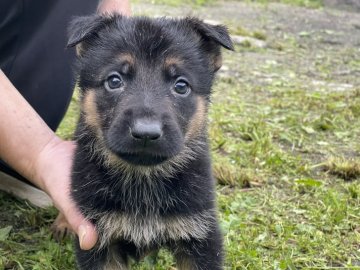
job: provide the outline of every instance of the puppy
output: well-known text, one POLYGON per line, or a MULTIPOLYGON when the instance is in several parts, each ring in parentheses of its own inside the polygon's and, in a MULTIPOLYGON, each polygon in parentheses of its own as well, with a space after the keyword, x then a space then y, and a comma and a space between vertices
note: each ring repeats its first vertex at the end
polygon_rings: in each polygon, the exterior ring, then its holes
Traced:
POLYGON ((169 249, 174 255, 178 269, 183 270, 201 269, 206 270, 222 269, 223 259, 222 239, 218 224, 215 203, 215 194, 207 136, 207 114, 214 74, 221 66, 220 46, 233 50, 233 45, 225 27, 209 25, 195 18, 175 19, 151 19, 142 17, 94 16, 75 18, 70 26, 68 47, 76 46, 78 57, 76 66, 81 97, 81 113, 76 132, 77 147, 73 167, 71 196, 86 217, 94 223, 99 234, 99 242, 93 250, 85 251, 76 246, 76 255, 79 269, 96 270, 128 269, 130 257, 136 260, 162 247, 169 249))

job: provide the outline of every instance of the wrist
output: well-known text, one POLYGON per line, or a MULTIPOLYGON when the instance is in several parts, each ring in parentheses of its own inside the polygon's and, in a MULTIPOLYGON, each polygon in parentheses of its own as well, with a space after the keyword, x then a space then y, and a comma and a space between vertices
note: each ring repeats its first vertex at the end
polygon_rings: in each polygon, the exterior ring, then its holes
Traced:
POLYGON ((51 195, 51 183, 53 178, 52 173, 56 172, 55 167, 57 166, 56 161, 59 154, 57 153, 62 146, 66 142, 62 140, 54 134, 42 148, 35 159, 32 170, 34 173, 33 179, 33 183, 50 195, 51 195))
POLYGON ((120 0, 101 0, 98 6, 97 13, 103 14, 107 14, 118 13, 126 16, 130 16, 131 14, 130 1, 120 0))

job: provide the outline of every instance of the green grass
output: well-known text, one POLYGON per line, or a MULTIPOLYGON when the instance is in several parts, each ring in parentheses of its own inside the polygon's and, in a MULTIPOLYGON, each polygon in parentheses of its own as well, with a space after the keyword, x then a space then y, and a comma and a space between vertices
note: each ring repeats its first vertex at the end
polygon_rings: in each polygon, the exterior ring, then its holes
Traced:
POLYGON ((52 208, 43 210, 31 206, 25 202, 19 201, 3 193, 0 193, 0 218, 1 222, 0 231, 0 269, 32 269, 37 270, 50 269, 54 270, 73 269, 74 259, 71 241, 67 241, 60 245, 52 239, 49 228, 56 216, 56 210, 52 208))
POLYGON ((80 109, 78 105, 79 94, 77 90, 75 90, 73 97, 72 97, 70 105, 64 118, 60 124, 60 125, 57 131, 57 135, 64 139, 69 140, 71 140, 73 136, 73 133, 75 129, 77 122, 78 117, 80 113, 80 109))
MULTIPOLYGON (((219 179, 217 189, 219 213, 225 242, 227 270, 290 269, 360 269, 360 97, 358 71, 360 67, 360 53, 357 49, 345 47, 335 49, 318 46, 309 46, 290 36, 276 40, 282 49, 270 46, 264 49, 237 47, 235 52, 224 52, 224 64, 229 71, 222 72, 214 86, 214 93, 209 118, 209 130, 214 168, 214 175, 219 179), (335 76, 337 69, 349 70, 348 77, 335 76), (353 87, 345 90, 341 88, 344 83, 353 83, 353 87)), ((0 192, 0 269, 73 269, 74 259, 71 241, 67 240, 60 244, 51 239, 49 227, 56 214, 54 209, 39 210, 0 192)), ((174 269, 174 263, 168 252, 162 250, 155 265, 151 257, 134 269, 141 270, 149 269, 164 270, 174 269)), ((77 119, 78 108, 75 95, 70 109, 58 133, 63 138, 70 139, 77 119)), ((265 41, 274 42, 268 34, 265 41)), ((234 29, 242 30, 240 25, 234 25, 234 29)))

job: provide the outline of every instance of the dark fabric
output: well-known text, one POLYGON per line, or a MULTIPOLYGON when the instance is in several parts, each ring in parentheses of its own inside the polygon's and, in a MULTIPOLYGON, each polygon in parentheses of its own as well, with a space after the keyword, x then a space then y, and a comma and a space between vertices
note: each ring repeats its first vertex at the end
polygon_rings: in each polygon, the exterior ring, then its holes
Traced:
MULTIPOLYGON (((90 14, 95 12, 98 0, 13 0, 0 0, 0 67, 19 91, 45 121, 51 129, 55 131, 64 115, 70 101, 74 86, 74 80, 71 66, 75 55, 74 50, 65 49, 67 38, 66 30, 69 22, 73 16, 90 14)), ((0 161, 0 171, 5 166, 0 161)))
POLYGON ((16 87, 53 130, 57 128, 65 112, 73 90, 74 82, 72 77, 71 64, 74 54, 74 50, 66 50, 66 31, 69 20, 75 15, 82 15, 94 12, 98 1, 80 0, 75 1, 65 0, 56 1, 52 0, 0 0, 0 67, 16 87))

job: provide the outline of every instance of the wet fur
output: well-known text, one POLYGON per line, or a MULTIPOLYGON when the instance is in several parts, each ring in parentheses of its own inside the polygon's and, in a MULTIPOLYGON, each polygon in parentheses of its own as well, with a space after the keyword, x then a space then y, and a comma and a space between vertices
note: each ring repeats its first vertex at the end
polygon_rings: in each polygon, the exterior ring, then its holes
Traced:
POLYGON ((214 76, 221 64, 220 46, 232 50, 232 43, 224 26, 211 26, 193 18, 175 20, 169 19, 127 18, 116 15, 111 17, 95 16, 76 18, 70 26, 69 46, 77 46, 79 55, 77 64, 78 80, 81 96, 81 113, 76 133, 77 148, 73 166, 71 195, 85 216, 95 224, 99 233, 99 242, 95 248, 89 251, 82 251, 77 245, 77 261, 80 269, 128 269, 129 256, 138 260, 150 252, 165 247, 173 252, 179 269, 185 270, 200 269, 212 270, 222 269, 223 258, 222 239, 217 220, 213 179, 207 138, 206 117, 214 76), (138 118, 161 122, 162 136, 159 140, 143 146, 128 134, 138 118), (118 69, 124 79, 124 89, 115 93, 104 90, 104 79, 110 71, 118 69), (178 96, 172 89, 176 74, 186 77, 192 87, 189 96, 178 96), (123 160, 122 155, 133 157, 134 161, 123 160))

